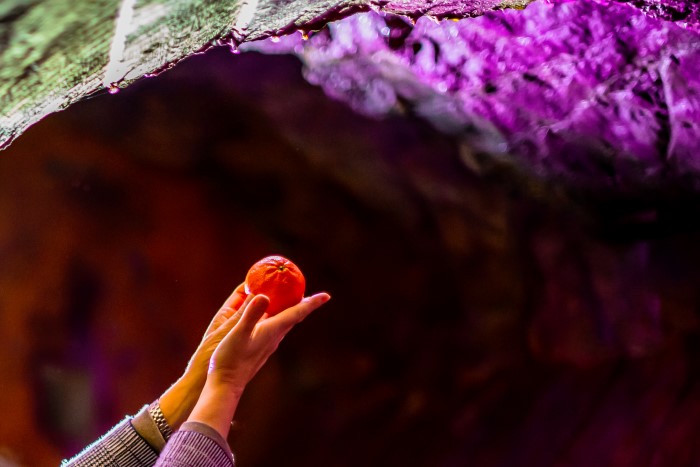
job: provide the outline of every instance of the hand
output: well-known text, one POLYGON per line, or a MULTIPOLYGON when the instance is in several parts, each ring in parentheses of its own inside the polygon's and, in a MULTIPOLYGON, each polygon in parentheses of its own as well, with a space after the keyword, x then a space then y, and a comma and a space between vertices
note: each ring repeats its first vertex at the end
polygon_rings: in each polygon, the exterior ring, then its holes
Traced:
POLYGON ((242 316, 243 308, 242 306, 245 301, 247 296, 244 283, 241 283, 223 304, 212 320, 205 333, 202 341, 193 355, 184 374, 191 374, 203 387, 207 374, 210 360, 213 353, 221 341, 242 316))
POLYGON ((263 318, 270 300, 264 295, 250 296, 242 308, 243 312, 240 319, 222 341, 213 354, 210 362, 208 379, 227 386, 231 391, 242 393, 243 389, 276 349, 281 341, 290 330, 330 298, 328 294, 322 293, 304 299, 301 303, 288 309, 277 315, 270 318, 263 318))
POLYGON ((265 317, 265 311, 270 301, 265 295, 249 296, 240 308, 243 314, 237 319, 231 318, 220 327, 230 329, 212 355, 209 367, 209 373, 201 396, 188 420, 205 423, 217 430, 224 438, 228 435, 228 431, 239 400, 245 387, 276 349, 281 341, 292 328, 304 319, 312 312, 330 299, 329 294, 321 293, 303 299, 302 302, 272 317, 265 317))
POLYGON ((241 283, 223 304, 213 318, 205 333, 201 342, 191 358, 182 377, 169 388, 159 399, 161 410, 170 427, 175 431, 188 418, 199 397, 206 380, 210 359, 214 351, 225 336, 240 318, 242 314, 242 305, 247 296, 244 289, 245 284, 241 283))

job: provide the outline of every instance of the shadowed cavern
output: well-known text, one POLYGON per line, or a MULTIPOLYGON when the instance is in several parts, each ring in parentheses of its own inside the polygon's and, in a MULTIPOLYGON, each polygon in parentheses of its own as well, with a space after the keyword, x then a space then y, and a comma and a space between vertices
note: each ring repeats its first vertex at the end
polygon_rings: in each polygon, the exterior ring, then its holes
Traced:
MULTIPOLYGON (((267 50, 290 46, 302 59, 245 52, 234 56, 223 46, 188 59, 155 78, 139 80, 111 96, 105 90, 35 124, 2 153, 0 161, 0 334, 4 421, 0 430, 0 456, 19 465, 54 465, 159 394, 180 374, 209 317, 254 260, 274 250, 293 257, 307 271, 310 289, 332 291, 334 304, 296 329, 250 389, 230 440, 241 465, 390 465, 447 466, 646 465, 697 465, 698 401, 698 238, 694 175, 672 165, 693 159, 664 158, 672 141, 692 157, 695 140, 675 131, 697 131, 693 104, 674 108, 678 78, 669 85, 631 70, 620 87, 596 95, 611 105, 631 136, 617 140, 603 134, 606 106, 584 108, 598 117, 585 149, 538 136, 546 123, 561 130, 561 115, 545 120, 537 111, 541 75, 519 73, 478 85, 458 113, 425 113, 426 94, 404 75, 393 103, 372 117, 362 116, 303 80, 302 74, 328 91, 320 51, 328 32, 321 30, 305 41, 299 36, 250 47, 267 50), (517 106, 523 127, 509 132, 498 119, 482 126, 456 117, 499 99, 517 106), (508 152, 530 134, 539 146, 503 156, 503 134, 508 152), (532 172, 529 156, 553 155, 532 172)), ((649 73, 678 70, 693 101, 694 32, 622 5, 640 23, 674 39, 658 48, 667 61, 647 64, 649 73), (675 63, 669 50, 683 51, 675 63)), ((424 58, 435 23, 372 17, 364 25, 374 25, 378 49, 424 58)), ((372 67, 341 59, 341 68, 357 78, 386 76, 387 64, 370 55, 372 67)), ((487 15, 481 23, 544 8, 536 3, 523 10, 487 15)), ((557 84, 550 95, 564 113, 567 93, 557 84)), ((473 17, 451 24, 479 37, 473 17)), ((359 14, 340 27, 362 27, 359 14)), ((569 119, 570 129, 588 120, 569 119)), ((550 59, 541 68, 557 71, 550 59)))

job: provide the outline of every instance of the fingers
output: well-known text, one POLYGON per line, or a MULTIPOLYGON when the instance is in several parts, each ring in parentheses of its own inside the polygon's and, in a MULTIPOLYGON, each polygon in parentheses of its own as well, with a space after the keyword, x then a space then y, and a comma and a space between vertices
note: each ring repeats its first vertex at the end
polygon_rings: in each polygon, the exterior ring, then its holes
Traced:
MULTIPOLYGON (((240 320, 246 308, 255 296, 251 294, 246 294, 243 292, 240 293, 245 294, 241 296, 242 298, 236 309, 235 313, 231 315, 230 319, 231 318, 235 319, 234 325, 240 320)), ((244 284, 242 284, 237 288, 243 291, 244 284)))
POLYGON ((270 302, 268 297, 264 295, 256 295, 245 307, 241 307, 243 314, 239 322, 239 326, 242 332, 248 335, 252 333, 255 326, 264 314, 270 302))
POLYGON ((227 335, 236 325, 240 320, 242 315, 255 296, 251 295, 245 298, 245 299, 233 315, 228 318, 216 331, 218 335, 227 335))
MULTIPOLYGON (((215 331, 228 319, 237 314, 237 311, 240 310, 242 304, 247 297, 245 290, 244 283, 240 283, 222 305, 215 315, 205 332, 205 337, 215 331)), ((240 319, 240 314, 237 315, 240 319)))
POLYGON ((269 319, 268 321, 274 321, 277 326, 287 331, 297 324, 302 321, 312 312, 331 299, 328 293, 319 293, 312 296, 304 298, 300 303, 283 311, 277 315, 269 319))
POLYGON ((228 316, 232 315, 235 311, 239 309, 247 297, 244 283, 241 283, 236 287, 232 293, 226 300, 220 309, 229 311, 228 316))

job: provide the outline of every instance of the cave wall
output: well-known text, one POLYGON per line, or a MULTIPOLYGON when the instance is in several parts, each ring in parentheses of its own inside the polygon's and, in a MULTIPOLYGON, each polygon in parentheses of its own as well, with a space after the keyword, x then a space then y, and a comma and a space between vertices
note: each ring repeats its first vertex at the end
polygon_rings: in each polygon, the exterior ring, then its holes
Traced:
MULTIPOLYGON (((630 21, 631 30, 648 20, 657 25, 671 25, 696 34, 700 23, 700 11, 696 2, 684 0, 586 1, 556 0, 531 4, 532 0, 439 0, 435 1, 407 0, 388 1, 362 0, 283 1, 261 0, 255 2, 183 0, 144 0, 76 2, 40 0, 6 0, 0 7, 0 149, 4 148, 29 127, 44 117, 106 89, 115 92, 136 80, 170 69, 187 56, 205 51, 218 44, 227 44, 234 48, 249 41, 300 33, 305 37, 330 23, 360 12, 372 11, 414 23, 419 19, 436 21, 448 19, 475 18, 485 15, 527 17, 534 20, 534 29, 548 28, 554 19, 555 29, 562 29, 547 47, 523 37, 515 41, 527 49, 531 57, 540 56, 548 48, 581 42, 576 29, 582 28, 593 39, 611 25, 619 26, 624 49, 634 49, 634 42, 649 42, 643 29, 630 41, 614 17, 619 16, 630 21), (567 10, 579 11, 582 17, 564 18, 567 10), (530 15, 533 10, 542 11, 542 6, 547 13, 530 15), (599 15, 610 17, 601 23, 599 15)), ((686 72, 693 72, 696 60, 691 59, 691 64, 676 63, 681 70, 672 69, 667 82, 676 82, 686 72)), ((610 53, 604 49, 585 58, 593 64, 610 53)), ((503 39, 515 31, 505 21, 506 29, 495 35, 503 39)), ((692 98, 693 90, 683 89, 674 99, 692 98)), ((598 37, 587 49, 592 52, 607 39, 598 37)), ((419 75, 426 70, 420 63, 413 72, 419 75)), ((434 44, 442 42, 439 37, 432 37, 434 44)), ((681 110, 679 120, 688 116, 681 110)), ((449 48, 449 41, 442 45, 449 48)))
POLYGON ((414 19, 374 12, 362 13, 332 24, 307 39, 299 35, 244 44, 242 50, 297 54, 304 63, 307 80, 322 87, 331 98, 341 100, 365 115, 378 116, 406 112, 420 116, 442 131, 464 141, 463 160, 477 171, 511 171, 543 187, 556 185, 589 200, 642 199, 673 202, 677 193, 689 194, 698 192, 697 141, 700 133, 698 29, 627 4, 588 2, 534 2, 522 11, 512 9, 488 11, 477 17, 459 21, 436 21, 426 16, 414 19))

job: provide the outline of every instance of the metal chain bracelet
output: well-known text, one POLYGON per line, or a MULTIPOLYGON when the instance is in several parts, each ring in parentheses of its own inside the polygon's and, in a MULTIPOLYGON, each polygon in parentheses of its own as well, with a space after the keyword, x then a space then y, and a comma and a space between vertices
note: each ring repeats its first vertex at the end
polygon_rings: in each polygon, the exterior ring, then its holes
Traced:
POLYGON ((172 430, 165 418, 160 408, 159 401, 155 401, 149 406, 148 410, 150 415, 154 421, 160 432, 165 440, 166 442, 172 434, 172 430))

